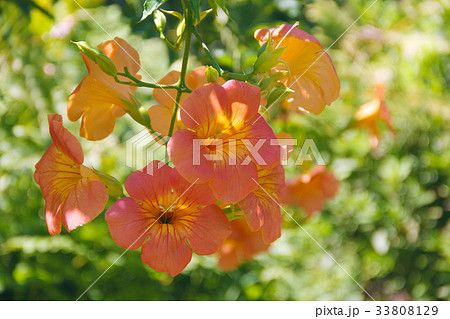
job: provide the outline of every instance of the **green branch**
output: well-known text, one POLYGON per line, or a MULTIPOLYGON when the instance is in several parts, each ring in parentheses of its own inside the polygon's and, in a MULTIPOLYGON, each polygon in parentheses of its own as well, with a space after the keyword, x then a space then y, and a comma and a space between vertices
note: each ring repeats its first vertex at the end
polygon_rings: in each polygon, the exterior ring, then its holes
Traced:
POLYGON ((187 88, 185 84, 185 78, 187 70, 187 64, 188 62, 191 43, 191 26, 193 23, 192 11, 190 5, 188 4, 185 5, 184 0, 181 0, 184 8, 185 8, 186 29, 185 38, 185 44, 182 65, 180 73, 180 77, 178 83, 176 84, 178 92, 177 93, 175 106, 173 110, 168 136, 172 137, 178 110, 180 105, 181 96, 184 88, 187 88))
MULTIPOLYGON (((116 74, 128 78, 134 82, 120 81, 116 76, 115 81, 118 83, 126 85, 140 87, 144 87, 156 89, 177 89, 178 91, 179 87, 176 84, 172 85, 163 85, 145 82, 138 79, 131 74, 125 66, 125 72, 121 73, 120 71, 116 74)), ((192 92, 189 88, 185 87, 184 87, 180 89, 183 90, 181 91, 188 93, 192 92)))

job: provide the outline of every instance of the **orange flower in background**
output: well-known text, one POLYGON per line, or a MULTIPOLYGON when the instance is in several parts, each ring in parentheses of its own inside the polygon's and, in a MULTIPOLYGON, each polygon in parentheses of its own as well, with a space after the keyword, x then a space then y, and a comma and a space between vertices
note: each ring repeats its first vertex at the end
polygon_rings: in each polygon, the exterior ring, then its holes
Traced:
POLYGON ((262 231, 252 232, 245 220, 241 219, 237 219, 230 222, 232 232, 222 245, 218 252, 219 259, 218 264, 219 268, 225 271, 230 271, 236 269, 242 261, 249 261, 253 259, 253 256, 261 252, 268 250, 269 244, 264 243, 262 235, 262 231))
POLYGON ((271 72, 289 71, 288 73, 279 80, 282 84, 295 91, 288 96, 287 101, 292 106, 297 107, 303 111, 319 114, 323 111, 326 105, 329 105, 338 98, 340 89, 340 82, 331 59, 328 54, 322 51, 323 49, 318 40, 314 37, 295 26, 284 24, 277 28, 265 29, 260 29, 255 32, 255 39, 259 41, 261 46, 268 41, 270 32, 274 47, 287 47, 279 58, 288 65, 280 64, 276 65, 271 72))
POLYGON ((336 194, 339 187, 339 182, 332 173, 325 168, 325 166, 317 166, 305 174, 296 177, 286 182, 287 186, 287 193, 284 202, 285 204, 292 205, 296 204, 303 208, 310 217, 322 209, 328 199, 333 198, 336 194))
POLYGON ((217 201, 206 184, 189 183, 174 169, 169 166, 158 161, 153 161, 144 170, 132 173, 125 182, 125 187, 130 197, 122 198, 115 202, 108 210, 106 214, 106 219, 113 240, 120 246, 127 249, 137 249, 142 246, 141 258, 143 262, 156 271, 165 272, 172 276, 179 274, 190 262, 193 251, 199 255, 208 255, 216 252, 231 232, 229 222, 223 211, 213 203, 217 201), (151 171, 152 175, 145 173, 151 171))
POLYGON ((53 141, 41 159, 35 166, 34 179, 40 186, 45 202, 45 213, 48 230, 51 235, 58 235, 61 231, 61 223, 69 231, 87 223, 100 214, 105 206, 108 199, 108 195, 106 187, 92 170, 83 165, 84 157, 80 144, 77 140, 62 124, 62 117, 57 114, 50 114, 48 117, 50 133, 53 141))
MULTIPOLYGON (((167 136, 169 132, 173 110, 175 106, 177 93, 177 89, 154 89, 153 93, 155 100, 160 104, 150 107, 148 111, 153 129, 157 132, 161 133, 163 136, 167 136)), ((194 90, 207 83, 205 75, 206 66, 201 66, 186 74, 185 81, 186 85, 189 89, 194 90)), ((180 71, 171 71, 157 83, 163 85, 169 85, 176 84, 180 77, 180 71)), ((182 128, 183 126, 178 112, 173 132, 173 133, 182 128)), ((180 101, 180 105, 189 94, 187 93, 182 93, 180 101)), ((220 77, 217 83, 221 85, 226 82, 220 77)))
MULTIPOLYGON (((69 120, 76 121, 82 116, 80 135, 89 140, 99 140, 108 136, 113 130, 115 126, 115 119, 122 116, 126 113, 127 107, 122 100, 135 104, 134 99, 130 96, 134 94, 136 87, 117 83, 112 76, 105 74, 100 67, 82 53, 82 56, 89 73, 82 81, 72 93, 69 98, 69 102, 67 112, 69 120)), ((119 72, 124 72, 124 67, 127 67, 129 72, 138 79, 141 79, 141 75, 136 75, 140 68, 139 53, 133 48, 123 39, 117 37, 112 40, 102 42, 98 47, 107 57, 111 59, 119 72)), ((125 81, 125 78, 119 76, 119 79, 125 81)))
POLYGON ((378 84, 375 86, 376 92, 376 98, 373 100, 359 107, 358 111, 356 112, 354 117, 356 122, 356 126, 365 129, 369 132, 370 136, 370 144, 373 149, 377 148, 379 144, 379 140, 381 137, 381 133, 378 127, 378 122, 380 121, 385 122, 388 127, 395 138, 395 131, 389 112, 385 103, 384 98, 385 88, 383 84, 378 84))

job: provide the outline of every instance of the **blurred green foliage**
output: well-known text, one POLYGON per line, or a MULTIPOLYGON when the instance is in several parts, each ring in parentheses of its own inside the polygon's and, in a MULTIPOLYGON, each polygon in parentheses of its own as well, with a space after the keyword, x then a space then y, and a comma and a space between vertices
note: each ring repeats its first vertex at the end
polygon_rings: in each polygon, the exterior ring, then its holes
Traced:
MULTIPOLYGON (((272 113, 274 132, 287 131, 300 140, 312 137, 328 165, 342 182, 338 196, 329 202, 321 213, 308 220, 300 209, 286 208, 305 229, 300 228, 286 215, 282 238, 272 245, 270 252, 230 273, 218 271, 214 257, 196 257, 182 274, 174 278, 153 271, 142 263, 138 251, 130 251, 123 255, 82 298, 93 300, 359 300, 368 298, 349 276, 326 255, 304 230, 317 240, 371 295, 380 300, 404 299, 425 300, 450 300, 450 134, 449 129, 450 41, 450 5, 446 0, 379 0, 329 51, 341 79, 341 97, 319 116, 292 114, 287 119, 272 113), (379 150, 370 150, 367 132, 353 128, 350 123, 356 108, 374 97, 373 84, 381 81, 387 85, 386 101, 397 131, 396 141, 387 132, 379 150)), ((65 114, 68 96, 87 72, 77 49, 70 41, 85 40, 94 45, 110 38, 107 34, 123 37, 141 53, 144 80, 160 79, 169 70, 180 65, 180 54, 166 48, 151 20, 137 23, 142 15, 142 0, 77 0, 86 10, 81 9, 73 0, 2 0, 0 4, 0 256, 0 300, 74 300, 124 252, 110 237, 103 214, 92 222, 72 232, 50 238, 45 225, 43 198, 33 179, 34 166, 51 142, 46 121, 47 113, 65 114)), ((315 35, 326 49, 372 4, 373 0, 306 1, 241 0, 228 2, 231 19, 221 12, 216 19, 212 13, 200 25, 201 34, 223 66, 237 72, 249 70, 259 45, 252 37, 255 29, 299 21, 302 29, 315 35)), ((140 130, 127 116, 118 121, 114 135, 95 143, 81 139, 87 163, 124 181, 132 170, 125 165, 125 141, 140 130)), ((197 42, 191 52, 190 68, 209 62, 197 42)), ((151 93, 142 88, 137 95, 147 107, 152 105, 151 93)), ((176 26, 175 19, 168 17, 167 29, 173 36, 176 26)), ((286 169, 289 177, 301 172, 291 162, 286 169)), ((179 9, 179 1, 170 0, 162 8, 179 9)), ((65 124, 76 135, 80 123, 70 123, 66 118, 65 124)))

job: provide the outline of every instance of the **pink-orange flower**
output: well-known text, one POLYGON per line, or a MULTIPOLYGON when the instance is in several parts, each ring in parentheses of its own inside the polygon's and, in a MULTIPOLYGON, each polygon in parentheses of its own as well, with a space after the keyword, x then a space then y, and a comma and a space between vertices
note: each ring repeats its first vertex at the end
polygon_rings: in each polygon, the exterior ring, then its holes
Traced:
POLYGON ((287 186, 287 193, 284 202, 289 205, 293 205, 296 204, 303 208, 310 217, 322 209, 327 200, 333 198, 336 194, 339 186, 339 182, 332 173, 323 166, 317 166, 305 174, 296 177, 286 182, 287 186))
POLYGON ((120 199, 111 206, 106 214, 106 218, 112 238, 119 246, 129 249, 136 249, 142 246, 141 258, 143 262, 156 271, 165 272, 172 276, 179 274, 191 260, 192 250, 199 255, 208 255, 216 252, 220 247, 231 231, 227 217, 219 207, 213 204, 216 200, 206 184, 191 184, 181 177, 177 171, 159 161, 153 161, 144 170, 132 173, 125 182, 125 187, 130 197, 120 199), (151 171, 152 175, 145 173, 151 171))
POLYGON ((359 108, 355 115, 356 126, 366 129, 370 135, 370 144, 373 149, 377 148, 379 141, 381 137, 381 133, 378 127, 379 120, 385 122, 388 127, 395 138, 395 130, 388 110, 384 100, 385 87, 381 84, 377 84, 375 87, 376 91, 376 98, 373 100, 359 107, 359 108))
POLYGON ((288 73, 280 79, 281 83, 295 91, 288 96, 287 100, 291 106, 297 107, 301 110, 318 114, 322 112, 327 104, 329 105, 338 98, 340 87, 340 83, 336 72, 330 57, 326 52, 322 52, 322 47, 317 39, 311 35, 292 25, 284 24, 277 28, 264 29, 257 30, 254 35, 261 45, 268 41, 270 32, 273 42, 273 47, 287 47, 279 58, 287 64, 280 64, 276 65, 271 72, 288 71, 288 73))
POLYGON ((51 235, 58 235, 61 231, 61 222, 65 228, 70 231, 89 222, 101 213, 108 199, 107 189, 94 172, 83 165, 84 157, 80 144, 77 140, 62 124, 62 117, 57 114, 50 114, 48 117, 50 132, 53 142, 48 148, 42 158, 35 166, 34 179, 40 186, 45 202, 45 212, 48 229, 51 235))
POLYGON ((272 169, 266 169, 258 168, 258 188, 251 192, 246 198, 238 203, 245 215, 250 229, 255 232, 261 229, 264 242, 269 243, 273 242, 281 236, 281 216, 279 203, 283 200, 286 194, 285 172, 283 166, 279 164, 272 169))
POLYGON ((253 232, 242 218, 230 222, 232 231, 229 237, 225 241, 218 252, 219 256, 218 267, 223 270, 228 271, 236 269, 242 261, 249 261, 258 253, 268 250, 269 244, 264 243, 261 231, 253 232))
POLYGON ((233 80, 226 82, 223 86, 213 83, 206 84, 191 93, 184 101, 180 112, 183 123, 188 129, 183 129, 176 132, 168 143, 168 153, 176 168, 184 178, 191 182, 208 183, 217 199, 226 203, 234 203, 243 199, 259 186, 254 182, 258 180, 257 166, 267 169, 274 168, 280 161, 280 150, 275 136, 272 130, 258 112, 260 101, 260 87, 233 80))
MULTIPOLYGON (((67 112, 69 120, 76 121, 82 116, 80 135, 89 140, 99 140, 108 136, 113 130, 115 126, 115 119, 124 115, 128 108, 123 100, 133 104, 135 103, 132 97, 137 87, 117 83, 112 76, 106 74, 101 70, 99 66, 83 54, 81 54, 85 63, 89 73, 76 88, 70 96, 67 112)), ((98 47, 104 54, 112 60, 119 72, 124 72, 124 67, 127 67, 129 72, 138 79, 142 77, 136 74, 140 68, 139 53, 123 39, 116 37, 115 39, 102 42, 98 47)), ((126 78, 119 76, 120 80, 126 81, 126 78)))
MULTIPOLYGON (((155 131, 160 133, 164 136, 168 135, 170 127, 173 110, 176 102, 177 90, 173 89, 154 89, 153 93, 155 100, 160 104, 150 107, 148 111, 152 125, 152 127, 155 131)), ((186 85, 189 89, 194 90, 207 83, 205 75, 206 66, 201 66, 186 74, 185 81, 186 85)), ((180 77, 180 71, 171 71, 157 83, 163 85, 169 85, 176 84, 180 77)), ((174 128, 173 133, 182 128, 182 123, 178 112, 174 128)), ((181 93, 180 105, 189 94, 187 93, 181 93)), ((217 83, 222 84, 226 82, 220 77, 217 83)))

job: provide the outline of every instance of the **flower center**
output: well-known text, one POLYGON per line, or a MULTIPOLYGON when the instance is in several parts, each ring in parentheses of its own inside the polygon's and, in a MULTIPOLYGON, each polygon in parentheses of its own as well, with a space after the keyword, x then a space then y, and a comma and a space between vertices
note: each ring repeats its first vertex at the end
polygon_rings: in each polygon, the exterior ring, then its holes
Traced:
POLYGON ((169 224, 174 221, 174 213, 169 211, 163 212, 165 211, 161 212, 160 216, 158 220, 160 224, 169 224))

